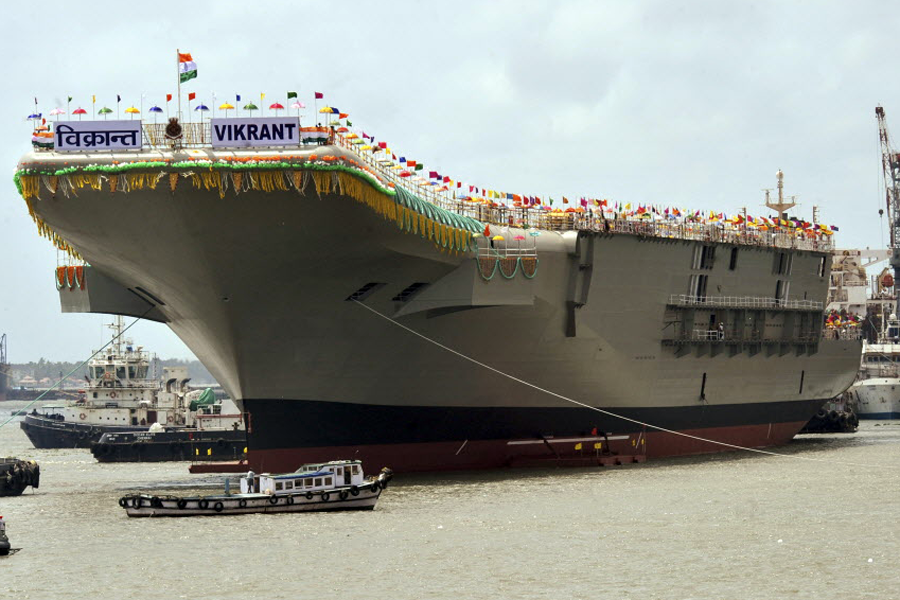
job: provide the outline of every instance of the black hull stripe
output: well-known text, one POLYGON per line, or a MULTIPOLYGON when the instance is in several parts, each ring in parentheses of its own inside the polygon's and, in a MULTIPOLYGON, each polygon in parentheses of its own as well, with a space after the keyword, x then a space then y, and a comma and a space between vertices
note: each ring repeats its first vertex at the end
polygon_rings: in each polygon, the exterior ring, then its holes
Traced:
MULTIPOLYGON (((590 435, 595 426, 599 432, 620 435, 642 431, 638 425, 579 407, 543 408, 499 407, 444 407, 367 405, 306 400, 244 399, 245 407, 250 414, 249 446, 251 451, 330 446, 427 443, 461 440, 507 440, 590 435)), ((752 425, 807 422, 828 399, 716 406, 703 405, 669 408, 603 408, 630 418, 673 430, 694 430, 752 425)))

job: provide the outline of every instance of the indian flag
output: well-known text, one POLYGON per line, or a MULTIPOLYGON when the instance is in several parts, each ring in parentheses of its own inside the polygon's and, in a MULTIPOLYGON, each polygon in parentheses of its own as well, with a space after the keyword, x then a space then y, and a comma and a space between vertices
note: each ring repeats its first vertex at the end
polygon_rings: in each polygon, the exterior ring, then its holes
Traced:
POLYGON ((197 77, 197 67, 195 62, 194 62, 190 53, 178 53, 179 63, 179 68, 180 82, 184 83, 189 80, 197 77))

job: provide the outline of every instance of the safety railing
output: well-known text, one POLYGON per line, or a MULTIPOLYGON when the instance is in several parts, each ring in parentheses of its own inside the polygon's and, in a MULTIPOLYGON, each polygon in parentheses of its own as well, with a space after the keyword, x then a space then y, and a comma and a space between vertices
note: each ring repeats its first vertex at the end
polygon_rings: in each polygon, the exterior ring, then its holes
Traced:
POLYGON ((670 295, 669 304, 676 306, 691 306, 721 308, 740 308, 761 309, 765 308, 811 310, 824 310, 824 303, 810 300, 787 300, 768 297, 710 296, 670 295))
POLYGON ((442 185, 435 185, 428 179, 416 175, 417 171, 399 168, 393 160, 378 158, 380 152, 361 151, 347 137, 337 134, 334 143, 355 153, 388 185, 401 187, 441 208, 491 224, 554 231, 584 230, 597 232, 622 233, 648 237, 728 243, 740 245, 823 251, 828 252, 834 248, 830 237, 812 237, 784 232, 749 228, 728 228, 722 223, 702 223, 680 220, 656 221, 605 217, 587 210, 580 212, 551 211, 533 207, 514 207, 472 201, 453 197, 453 187, 439 193, 442 185), (410 175, 400 176, 405 171, 410 175))

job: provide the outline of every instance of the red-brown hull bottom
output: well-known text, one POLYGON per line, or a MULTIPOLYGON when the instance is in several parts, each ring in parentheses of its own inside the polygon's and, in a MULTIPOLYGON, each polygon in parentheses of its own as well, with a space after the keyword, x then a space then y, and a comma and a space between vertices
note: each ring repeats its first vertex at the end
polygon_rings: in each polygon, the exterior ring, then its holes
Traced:
MULTIPOLYGON (((593 437, 538 440, 492 440, 271 449, 263 450, 250 449, 247 463, 234 468, 259 472, 287 472, 295 470, 300 464, 339 459, 361 459, 369 472, 387 465, 396 472, 415 472, 497 468, 523 466, 578 466, 638 462, 655 458, 712 453, 735 450, 733 446, 756 448, 786 444, 802 428, 805 422, 793 422, 686 430, 682 432, 722 443, 707 442, 680 435, 653 431, 617 436, 609 440, 599 437, 593 437)), ((216 469, 216 465, 209 465, 209 469, 216 469)))

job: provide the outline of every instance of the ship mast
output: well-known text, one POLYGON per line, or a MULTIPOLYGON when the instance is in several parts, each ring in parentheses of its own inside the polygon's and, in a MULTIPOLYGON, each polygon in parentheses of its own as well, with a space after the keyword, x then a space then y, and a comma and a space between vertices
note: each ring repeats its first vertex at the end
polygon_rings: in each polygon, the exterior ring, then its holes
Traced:
POLYGON ((114 342, 115 354, 120 357, 123 353, 122 346, 122 337, 124 321, 122 315, 116 315, 115 323, 108 324, 107 326, 114 331, 114 342))
POLYGON ((765 206, 777 212, 780 219, 787 220, 787 210, 796 206, 795 200, 796 196, 791 196, 785 199, 783 191, 783 172, 779 169, 776 174, 778 197, 777 202, 772 201, 770 197, 770 190, 766 189, 765 206))
MULTIPOLYGON (((900 276, 900 158, 891 148, 884 110, 881 106, 876 106, 875 112, 878 123, 882 160, 884 183, 886 194, 886 205, 890 236, 889 246, 891 253, 889 262, 894 272, 894 281, 896 282, 900 276)), ((898 296, 898 303, 894 309, 894 314, 900 314, 900 296, 898 296)))

